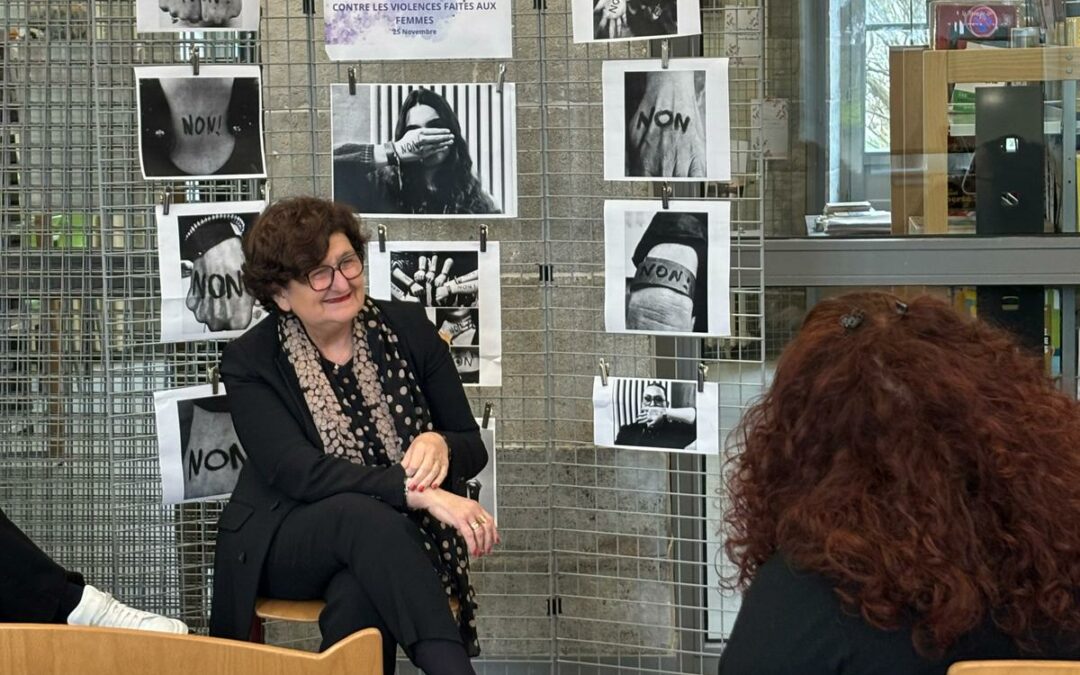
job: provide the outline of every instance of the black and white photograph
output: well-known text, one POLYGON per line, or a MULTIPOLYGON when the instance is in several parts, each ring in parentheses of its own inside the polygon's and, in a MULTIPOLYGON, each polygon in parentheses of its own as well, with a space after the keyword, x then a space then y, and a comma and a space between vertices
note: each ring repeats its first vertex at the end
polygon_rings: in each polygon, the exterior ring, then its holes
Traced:
POLYGON ((608 377, 606 385, 600 377, 595 377, 593 391, 594 415, 594 443, 599 446, 654 450, 663 450, 712 455, 719 454, 718 384, 706 381, 700 391, 696 382, 661 379, 608 377))
POLYGON ((605 61, 603 65, 604 171, 606 180, 707 181, 728 181, 731 177, 728 71, 728 59, 671 59, 667 68, 658 60, 605 61))
POLYGON ((671 200, 667 209, 657 200, 610 200, 605 203, 605 319, 607 332, 696 337, 730 335, 730 202, 714 200, 671 200))
POLYGON ((653 39, 667 37, 697 35, 701 33, 700 0, 573 0, 573 19, 574 41, 580 43, 607 41, 653 39))
POLYGON ((259 178, 266 176, 262 127, 261 77, 259 66, 202 66, 199 75, 194 75, 190 66, 136 67, 140 167, 144 178, 148 180, 259 178))
POLYGON ((215 499, 227 496, 232 492, 240 471, 246 460, 246 455, 235 432, 223 386, 219 386, 216 395, 211 384, 157 392, 154 396, 162 487, 162 503, 167 504, 215 499))
POLYGON ((391 293, 395 300, 421 303, 426 307, 476 307, 479 295, 478 253, 474 251, 395 251, 391 256, 392 280, 391 293))
POLYGON ((480 385, 480 351, 478 347, 472 346, 456 346, 451 344, 450 350, 455 366, 463 384, 466 385, 480 385))
POLYGON ((433 312, 434 316, 429 315, 433 323, 437 328, 440 336, 453 348, 476 347, 480 346, 479 317, 479 309, 462 307, 460 308, 437 308, 428 312, 433 312))
POLYGON ((263 201, 239 202, 188 203, 171 205, 167 215, 160 204, 155 210, 158 233, 158 247, 161 296, 161 342, 171 342, 234 338, 265 317, 265 312, 245 286, 242 275, 243 262, 242 238, 266 205, 263 201))
POLYGON ((388 218, 500 218, 517 216, 516 91, 513 83, 503 83, 501 94, 497 84, 357 84, 352 94, 348 85, 331 85, 331 108, 332 180, 334 200, 348 204, 360 215, 377 215, 388 218))
POLYGON ((367 264, 370 294, 374 298, 413 302, 423 305, 429 319, 447 344, 463 384, 475 386, 497 386, 501 384, 501 291, 499 242, 488 241, 484 251, 480 251, 480 243, 473 241, 428 242, 387 240, 383 251, 378 241, 369 242, 367 264))
POLYGON ((476 418, 476 422, 480 427, 481 437, 488 455, 488 461, 484 468, 472 479, 468 482, 471 493, 469 496, 477 500, 486 511, 492 515, 497 523, 499 519, 497 508, 497 472, 496 431, 496 419, 492 416, 488 421, 488 426, 484 428, 482 418, 476 418))
POLYGON ((177 32, 190 31, 211 32, 236 31, 257 31, 259 27, 259 0, 136 0, 136 28, 138 32, 177 32))

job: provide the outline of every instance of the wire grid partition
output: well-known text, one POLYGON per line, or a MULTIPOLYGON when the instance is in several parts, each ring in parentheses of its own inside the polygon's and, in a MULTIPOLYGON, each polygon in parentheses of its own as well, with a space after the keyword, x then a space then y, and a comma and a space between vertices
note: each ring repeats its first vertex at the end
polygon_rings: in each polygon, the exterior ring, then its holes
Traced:
MULTIPOLYGON (((694 673, 715 671, 715 656, 737 610, 737 600, 717 591, 720 465, 715 458, 597 448, 592 445, 591 390, 599 356, 609 360, 612 375, 694 378, 700 360, 710 365, 710 377, 721 384, 721 435, 727 435, 747 401, 760 392, 764 381, 762 320, 763 279, 761 271, 763 170, 761 154, 752 150, 761 128, 753 104, 763 96, 764 2, 711 2, 703 5, 703 40, 684 41, 675 52, 732 57, 730 76, 733 149, 738 147, 732 184, 708 185, 697 196, 732 200, 732 338, 717 341, 654 339, 605 333, 602 312, 604 288, 602 197, 641 196, 640 187, 603 182, 602 173, 600 70, 603 59, 638 57, 633 46, 568 45, 544 50, 552 63, 549 88, 568 92, 565 110, 549 98, 548 156, 564 170, 549 173, 551 263, 554 271, 551 296, 553 481, 552 491, 559 673, 638 672, 694 673), (588 131, 579 129, 581 118, 587 118, 588 131)), ((547 26, 555 34, 568 34, 568 5, 549 5, 547 26)))
MULTIPOLYGON (((161 507, 151 392, 206 382, 206 370, 219 359, 221 342, 158 343, 159 291, 153 206, 165 188, 179 200, 208 201, 330 193, 329 84, 347 82, 346 69, 356 66, 358 82, 483 82, 497 79, 498 62, 327 62, 318 4, 309 0, 264 0, 260 34, 136 35, 131 0, 10 0, 3 9, 0 166, 6 188, 0 206, 0 286, 4 303, 0 389, 0 506, 50 554, 135 605, 181 617, 196 629, 206 629, 217 503, 161 507), (133 66, 184 63, 195 47, 206 64, 261 63, 269 181, 146 183, 138 174, 133 66)), ((502 248, 503 385, 470 390, 474 412, 495 404, 502 550, 473 566, 479 597, 484 672, 589 672, 595 670, 696 673, 706 667, 714 613, 731 614, 733 600, 713 593, 711 546, 715 546, 718 464, 691 457, 599 449, 591 445, 591 382, 599 356, 612 361, 613 374, 691 377, 702 358, 721 385, 722 430, 725 434, 763 380, 760 265, 763 162, 750 148, 755 130, 753 102, 762 96, 764 0, 713 1, 703 8, 704 39, 678 41, 690 53, 718 56, 749 49, 731 68, 733 137, 748 148, 731 185, 706 185, 705 196, 733 201, 733 337, 718 342, 607 335, 603 329, 603 197, 649 196, 644 185, 603 181, 600 71, 604 59, 649 57, 650 44, 573 45, 568 0, 515 5, 515 59, 506 65, 518 96, 519 218, 487 223, 502 248), (730 21, 734 10, 756 10, 759 23, 730 21)), ((390 239, 475 239, 477 226, 461 222, 387 222, 390 239)), ((310 646, 310 637, 283 629, 269 634, 286 643, 310 646)))

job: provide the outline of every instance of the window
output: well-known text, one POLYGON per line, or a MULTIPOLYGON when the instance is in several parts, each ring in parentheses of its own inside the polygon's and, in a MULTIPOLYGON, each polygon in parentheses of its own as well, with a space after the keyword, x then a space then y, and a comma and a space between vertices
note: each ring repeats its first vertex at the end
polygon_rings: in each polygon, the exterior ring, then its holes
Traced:
POLYGON ((899 45, 915 45, 926 44, 929 39, 926 0, 865 0, 865 63, 864 152, 888 152, 890 147, 889 120, 889 47, 899 45))

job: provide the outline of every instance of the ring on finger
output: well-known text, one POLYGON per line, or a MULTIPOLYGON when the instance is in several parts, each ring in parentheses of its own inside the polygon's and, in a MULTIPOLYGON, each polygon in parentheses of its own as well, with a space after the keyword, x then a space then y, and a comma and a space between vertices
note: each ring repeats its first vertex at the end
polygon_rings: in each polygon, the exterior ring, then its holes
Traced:
POLYGON ((481 524, 478 522, 473 522, 469 524, 472 530, 475 531, 479 528, 481 524))

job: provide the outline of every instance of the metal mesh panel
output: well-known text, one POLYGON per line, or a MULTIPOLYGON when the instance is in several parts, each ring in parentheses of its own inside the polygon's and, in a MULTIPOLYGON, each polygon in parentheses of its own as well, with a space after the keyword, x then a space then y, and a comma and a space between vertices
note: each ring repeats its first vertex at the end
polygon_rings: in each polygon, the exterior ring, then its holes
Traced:
MULTIPOLYGON (((330 89, 354 65, 360 82, 483 82, 497 79, 498 62, 401 62, 329 63, 323 50, 322 21, 297 0, 265 0, 260 34, 136 35, 131 0, 9 0, 3 9, 0 165, 5 187, 0 205, 0 299, 3 303, 0 381, 0 504, 47 552, 133 604, 183 618, 196 629, 206 628, 217 503, 162 507, 151 392, 199 383, 219 357, 221 343, 158 344, 157 244, 151 210, 162 188, 139 178, 132 65, 182 63, 196 47, 205 63, 261 63, 269 197, 330 192, 330 89)), ((502 241, 503 386, 470 390, 475 412, 492 401, 497 425, 501 552, 475 564, 485 672, 621 670, 690 673, 705 670, 717 621, 730 622, 736 604, 712 591, 719 465, 693 458, 592 447, 590 382, 602 355, 618 376, 691 377, 703 358, 721 387, 721 433, 726 433, 763 382, 761 245, 765 165, 752 151, 730 185, 709 185, 701 197, 733 199, 733 338, 721 340, 677 340, 606 334, 603 329, 603 199, 651 195, 644 185, 603 181, 600 73, 603 59, 647 57, 650 44, 574 45, 568 0, 553 0, 542 10, 518 2, 514 14, 516 58, 507 65, 518 94, 519 218, 489 223, 491 240, 502 241), (539 280, 544 265, 550 265, 551 281, 539 280)), ((672 53, 722 56, 741 41, 763 43, 764 0, 712 0, 703 9, 704 40, 679 40, 672 53), (759 28, 725 27, 731 8, 760 11, 759 28)), ((760 50, 731 68, 733 137, 750 147, 754 132, 753 102, 763 96, 764 60, 760 50)), ((188 201, 258 198, 263 191, 257 181, 173 182, 171 192, 188 201)), ((478 236, 474 224, 387 222, 391 239, 466 239, 478 236)), ((311 647, 304 633, 271 627, 281 642, 311 647)))

